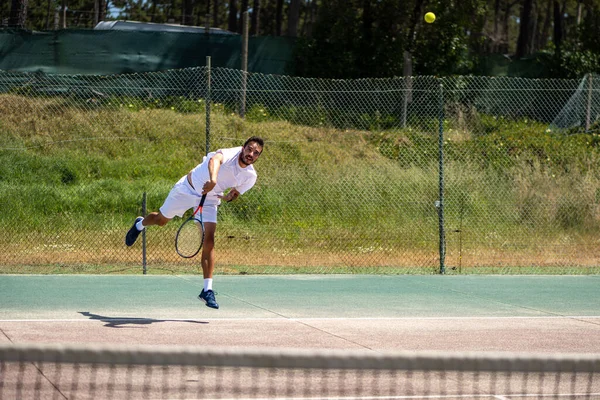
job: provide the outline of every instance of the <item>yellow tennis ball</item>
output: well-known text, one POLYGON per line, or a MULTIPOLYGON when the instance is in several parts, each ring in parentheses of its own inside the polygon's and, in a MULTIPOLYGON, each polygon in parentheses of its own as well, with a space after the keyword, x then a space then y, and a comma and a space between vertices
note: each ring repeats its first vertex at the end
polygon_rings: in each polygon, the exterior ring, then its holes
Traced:
POLYGON ((436 17, 434 13, 432 12, 427 12, 424 17, 424 20, 428 23, 433 23, 435 21, 436 17))

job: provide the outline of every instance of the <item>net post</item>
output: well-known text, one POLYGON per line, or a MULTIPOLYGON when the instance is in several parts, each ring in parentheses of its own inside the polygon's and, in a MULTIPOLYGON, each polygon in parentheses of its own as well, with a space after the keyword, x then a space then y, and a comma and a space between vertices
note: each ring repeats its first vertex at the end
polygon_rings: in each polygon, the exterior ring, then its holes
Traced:
POLYGON ((206 127, 206 146, 205 151, 207 155, 210 151, 210 141, 211 119, 211 60, 211 56, 206 56, 206 64, 207 72, 206 83, 207 87, 205 103, 206 119, 205 123, 206 127))
MULTIPOLYGON (((142 259, 143 275, 147 274, 147 259, 146 236, 146 229, 142 230, 142 259)), ((142 215, 145 219, 147 212, 147 193, 145 192, 143 193, 142 206, 142 215)))
POLYGON ((444 99, 443 84, 440 82, 439 89, 439 120, 438 143, 439 171, 439 183, 438 187, 439 191, 439 198, 436 205, 438 211, 439 229, 439 274, 445 274, 445 241, 444 218, 444 162, 443 158, 444 154, 443 143, 444 126, 443 128, 444 112, 443 108, 444 104, 444 99))

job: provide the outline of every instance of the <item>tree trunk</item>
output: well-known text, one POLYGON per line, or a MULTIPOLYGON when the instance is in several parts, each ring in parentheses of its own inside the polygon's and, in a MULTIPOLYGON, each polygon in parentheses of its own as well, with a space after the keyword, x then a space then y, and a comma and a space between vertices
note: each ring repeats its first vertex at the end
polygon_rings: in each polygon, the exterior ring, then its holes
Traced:
POLYGON ((99 20, 100 9, 99 0, 94 0, 94 10, 93 25, 95 26, 98 24, 99 20))
POLYGON ((276 36, 281 36, 282 32, 283 16, 283 0, 277 0, 276 5, 276 36))
POLYGON ((413 10, 412 16, 409 23, 409 27, 407 39, 407 46, 406 50, 411 53, 416 39, 416 29, 418 23, 422 17, 424 9, 427 3, 427 0, 416 0, 413 10))
POLYGON ((546 47, 548 37, 552 19, 552 14, 553 0, 547 0, 547 4, 546 9, 543 25, 541 32, 538 38, 537 48, 542 49, 546 47))
POLYGON ((300 10, 300 0, 290 0, 289 8, 288 13, 288 36, 293 37, 298 37, 298 29, 300 10))
POLYGON ((512 3, 508 0, 507 0, 505 4, 506 7, 503 22, 503 26, 502 39, 499 45, 498 49, 500 54, 505 54, 509 53, 509 23, 511 15, 511 9, 516 3, 512 3))
POLYGON ((52 7, 54 2, 53 0, 48 0, 47 4, 47 8, 46 19, 45 28, 46 30, 50 30, 50 25, 51 17, 53 20, 54 16, 54 7, 52 7))
POLYGON ((259 31, 260 11, 260 0, 254 0, 253 3, 251 18, 251 23, 250 34, 255 36, 259 35, 259 31))
POLYGON ((536 45, 539 43, 540 29, 543 25, 543 15, 540 4, 539 6, 537 2, 534 2, 533 7, 532 15, 533 15, 532 19, 533 23, 532 23, 530 39, 529 44, 529 54, 535 54, 539 49, 536 45))
POLYGON ((99 2, 99 19, 100 21, 104 21, 106 17, 106 11, 107 5, 105 0, 98 0, 99 2))
POLYGON ((61 27, 62 29, 66 29, 67 25, 66 16, 67 2, 66 0, 62 0, 61 5, 61 27))
POLYGON ((559 51, 562 44, 563 35, 562 26, 562 20, 561 9, 560 4, 558 0, 554 0, 553 3, 554 30, 553 40, 556 48, 559 51))
POLYGON ((241 2, 241 6, 239 12, 238 31, 238 33, 243 34, 243 28, 244 30, 243 22, 243 18, 244 12, 247 12, 248 6, 248 0, 242 0, 241 2))
POLYGON ((157 0, 152 0, 151 4, 150 13, 150 22, 154 22, 155 21, 157 2, 157 0))
POLYGON ((12 0, 8 26, 9 25, 10 27, 23 28, 24 29, 27 15, 27 0, 12 0))
POLYGON ((562 21, 561 25, 562 35, 562 40, 563 42, 566 38, 568 34, 567 25, 565 18, 565 16, 567 12, 567 4, 568 0, 563 0, 562 7, 560 13, 561 21, 562 21))
MULTIPOLYGON (((221 2, 218 0, 213 0, 212 15, 212 26, 216 27, 220 27, 221 23, 220 15, 221 6, 221 2)), ((207 8, 207 13, 210 14, 210 5, 208 9, 207 8)))
POLYGON ((183 3, 183 16, 182 20, 183 24, 189 26, 193 25, 193 8, 194 4, 193 0, 184 0, 183 3))
POLYGON ((521 10, 519 34, 517 42, 516 54, 516 58, 519 59, 529 54, 529 47, 531 32, 531 16, 533 4, 533 0, 524 0, 523 5, 521 10))
POLYGON ((236 32, 238 31, 237 22, 237 0, 230 0, 229 5, 228 26, 228 30, 232 32, 236 32))
MULTIPOLYGON (((167 14, 167 23, 175 23, 176 0, 171 0, 169 4, 169 6, 167 14)), ((130 11, 128 7, 127 17, 128 19, 132 19, 130 11)))
POLYGON ((501 39, 499 30, 500 12, 500 0, 495 0, 494 7, 494 26, 492 38, 492 43, 491 52, 495 54, 498 50, 499 46, 498 44, 501 39))
POLYGON ((312 34, 313 28, 316 22, 317 10, 318 5, 316 0, 309 0, 308 9, 308 22, 309 23, 305 24, 304 36, 308 37, 312 37, 312 34))

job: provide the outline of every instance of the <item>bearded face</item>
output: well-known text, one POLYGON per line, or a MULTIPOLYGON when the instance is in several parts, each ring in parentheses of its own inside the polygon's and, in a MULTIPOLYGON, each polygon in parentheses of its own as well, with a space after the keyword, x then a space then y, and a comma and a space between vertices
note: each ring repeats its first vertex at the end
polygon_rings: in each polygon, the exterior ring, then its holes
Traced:
POLYGON ((259 157, 262 152, 262 146, 255 142, 251 142, 243 147, 239 157, 239 161, 243 166, 248 166, 254 163, 259 157))

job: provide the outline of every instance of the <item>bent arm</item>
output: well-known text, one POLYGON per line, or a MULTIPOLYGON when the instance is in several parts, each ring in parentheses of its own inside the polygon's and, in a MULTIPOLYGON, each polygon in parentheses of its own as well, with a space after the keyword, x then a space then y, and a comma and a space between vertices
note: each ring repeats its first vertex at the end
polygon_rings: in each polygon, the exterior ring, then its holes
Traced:
POLYGON ((202 194, 206 194, 212 190, 213 190, 217 183, 218 174, 220 167, 223 162, 223 153, 217 153, 210 159, 208 163, 209 179, 203 186, 202 194))
POLYGON ((234 188, 232 188, 228 193, 226 196, 217 196, 221 199, 227 202, 230 202, 236 200, 239 196, 240 194, 238 190, 234 188))

